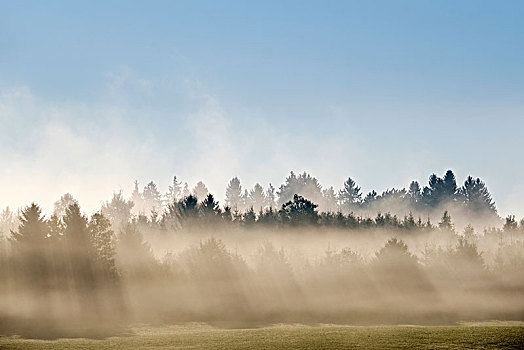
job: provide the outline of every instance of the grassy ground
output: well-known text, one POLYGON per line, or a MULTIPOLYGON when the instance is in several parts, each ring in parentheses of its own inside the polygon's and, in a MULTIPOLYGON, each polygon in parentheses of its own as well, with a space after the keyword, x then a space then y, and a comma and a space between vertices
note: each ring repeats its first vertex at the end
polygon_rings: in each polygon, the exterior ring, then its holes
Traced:
POLYGON ((321 326, 285 325, 251 329, 223 329, 197 324, 178 326, 135 326, 126 333, 104 339, 87 339, 83 338, 48 340, 36 340, 13 337, 0 337, 0 349, 160 349, 164 348, 177 349, 355 349, 386 349, 390 348, 419 349, 462 349, 466 348, 487 349, 524 349, 524 323, 499 323, 489 323, 434 327, 418 326, 390 326, 362 327, 323 325, 321 326))

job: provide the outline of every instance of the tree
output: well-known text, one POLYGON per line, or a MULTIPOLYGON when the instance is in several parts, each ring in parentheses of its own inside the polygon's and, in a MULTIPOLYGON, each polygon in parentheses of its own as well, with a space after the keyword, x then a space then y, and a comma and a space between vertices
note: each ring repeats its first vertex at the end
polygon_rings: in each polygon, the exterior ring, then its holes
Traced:
POLYGON ((266 197, 264 193, 264 190, 261 185, 257 183, 254 187, 249 193, 249 202, 247 205, 251 207, 256 211, 258 211, 263 210, 265 206, 267 201, 266 197))
POLYGON ((117 273, 115 263, 115 239, 113 230, 111 230, 111 222, 101 213, 94 213, 91 218, 88 225, 88 228, 95 254, 95 258, 96 266, 100 273, 109 279, 116 278, 117 273))
POLYGON ((452 266, 457 270, 462 273, 466 276, 476 278, 485 271, 484 260, 480 251, 479 253, 476 243, 469 241, 463 237, 459 237, 457 246, 451 252, 451 258, 452 266))
POLYGON ((322 190, 323 202, 322 206, 320 208, 322 211, 327 212, 335 212, 339 209, 337 201, 337 196, 333 187, 332 186, 330 187, 322 190))
POLYGON ((153 181, 150 181, 144 188, 142 196, 143 196, 144 206, 144 214, 148 215, 146 214, 153 212, 157 212, 161 211, 162 207, 162 198, 161 194, 156 185, 153 181))
POLYGON ((409 187, 408 194, 409 197, 413 206, 417 205, 421 199, 422 195, 421 191, 421 187, 417 181, 412 181, 409 187))
POLYGON ((273 187, 271 183, 270 183, 266 192, 266 206, 269 208, 275 208, 276 206, 276 197, 274 185, 273 187))
POLYGON ((182 191, 182 198, 185 198, 191 194, 189 188, 188 184, 186 181, 184 184, 184 187, 182 191))
POLYGON ((182 191, 181 182, 177 180, 177 176, 175 176, 174 175, 172 184, 168 187, 168 191, 165 196, 168 205, 173 203, 177 201, 181 198, 182 198, 182 191))
POLYGON ((448 212, 449 211, 445 210, 443 215, 438 225, 440 230, 444 231, 453 232, 454 232, 454 226, 452 222, 451 217, 448 212))
POLYGON ((422 193, 422 197, 423 201, 426 206, 434 208, 443 203, 455 200, 457 192, 457 188, 455 176, 451 170, 448 170, 443 178, 438 178, 436 174, 432 174, 429 179, 429 187, 425 187, 422 193))
POLYGON ((19 220, 18 231, 11 231, 11 239, 18 248, 25 250, 36 250, 41 249, 47 236, 47 226, 40 207, 37 204, 34 203, 22 210, 19 220))
POLYGON ((217 217, 219 217, 220 211, 219 206, 219 202, 214 200, 214 197, 210 192, 202 202, 200 206, 200 209, 204 217, 204 218, 209 219, 217 217))
POLYGON ((6 207, 0 214, 0 237, 6 238, 9 237, 11 231, 15 230, 18 226, 19 223, 15 213, 12 212, 9 207, 6 207))
POLYGON ((341 206, 351 211, 354 208, 359 205, 362 201, 361 188, 357 186, 354 180, 353 181, 350 177, 344 182, 343 189, 339 191, 339 201, 341 206))
POLYGON ((109 219, 115 230, 119 230, 122 226, 128 223, 131 215, 131 211, 134 205, 134 204, 131 200, 127 201, 124 198, 121 191, 113 193, 112 201, 107 201, 102 205, 101 212, 105 217, 109 219))
POLYGON ((374 190, 370 191, 365 197, 363 201, 363 206, 367 208, 371 206, 375 201, 376 200, 378 195, 376 191, 374 190))
POLYGON ((196 185, 193 190, 193 195, 198 199, 196 200, 202 201, 206 198, 209 192, 205 184, 201 181, 199 181, 196 185))
MULTIPOLYGON (((81 213, 78 203, 74 203, 67 208, 63 219, 64 223, 64 241, 65 239, 68 255, 68 261, 71 271, 75 291, 81 295, 92 289, 94 283, 93 264, 95 253, 88 228, 88 219, 81 213)), ((89 308, 94 305, 89 305, 91 300, 86 300, 84 307, 89 308)))
POLYGON ((442 202, 455 200, 455 199, 457 192, 457 186, 456 179, 454 174, 451 170, 447 170, 447 171, 443 178, 442 185, 442 189, 441 200, 442 202))
POLYGON ((517 231, 518 229, 518 224, 516 220, 514 215, 509 215, 505 218, 505 222, 503 226, 503 231, 508 233, 512 233, 517 231))
POLYGON ((196 197, 192 195, 189 195, 177 203, 177 209, 181 220, 183 224, 191 223, 194 219, 198 217, 198 201, 196 197))
POLYGON ((134 183, 134 189, 132 193, 131 200, 133 202, 134 214, 138 215, 145 214, 144 205, 144 200, 142 194, 139 189, 139 184, 137 180, 135 180, 134 183))
POLYGON ((464 203, 469 210, 476 214, 487 213, 496 214, 496 209, 495 204, 485 184, 478 178, 474 179, 470 176, 468 176, 460 190, 464 203))
POLYGON ((251 225, 255 223, 256 221, 256 214, 252 206, 243 214, 242 218, 244 226, 245 225, 251 225))
POLYGON ((235 177, 230 180, 227 186, 225 196, 225 201, 226 205, 230 207, 233 211, 238 210, 242 210, 244 205, 243 206, 242 192, 242 188, 239 178, 235 177))
POLYGON ((391 238, 386 242, 385 246, 380 249, 375 255, 375 263, 386 266, 401 266, 405 265, 410 266, 416 266, 418 261, 417 257, 409 252, 407 245, 401 240, 396 238, 391 238))
POLYGON ((297 225, 307 225, 316 224, 318 221, 318 214, 316 210, 317 205, 301 196, 295 194, 292 201, 289 201, 283 205, 281 210, 279 212, 281 218, 284 223, 296 226, 297 225))
POLYGON ((37 313, 41 315, 41 321, 45 320, 49 312, 49 304, 47 298, 47 294, 49 287, 49 279, 51 275, 49 260, 47 258, 49 245, 47 240, 48 228, 43 216, 42 217, 40 207, 33 202, 31 205, 23 209, 20 215, 18 230, 11 232, 11 240, 14 251, 14 263, 16 280, 22 284, 17 289, 22 292, 23 288, 27 288, 37 308, 37 313))
POLYGON ((290 174, 286 179, 285 183, 280 186, 277 193, 279 197, 278 201, 278 205, 281 206, 294 198, 294 195, 297 194, 317 203, 322 203, 322 188, 317 179, 313 177, 305 172, 297 176, 291 171, 290 174))
POLYGON ((59 217, 60 218, 64 216, 68 207, 73 204, 78 204, 78 200, 74 199, 72 195, 68 193, 66 193, 57 201, 54 204, 54 209, 53 214, 59 217))
POLYGON ((142 234, 138 229, 136 223, 129 223, 121 231, 116 246, 116 262, 119 269, 122 273, 123 277, 131 282, 138 282, 152 278, 158 270, 158 264, 148 243, 144 241, 142 234))

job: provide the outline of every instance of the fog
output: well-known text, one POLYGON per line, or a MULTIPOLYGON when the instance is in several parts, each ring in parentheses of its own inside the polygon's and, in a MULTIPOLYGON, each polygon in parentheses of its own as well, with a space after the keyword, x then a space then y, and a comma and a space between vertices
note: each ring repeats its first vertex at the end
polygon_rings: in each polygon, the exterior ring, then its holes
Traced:
POLYGON ((325 211, 334 191, 323 191, 321 186, 298 188, 296 184, 316 180, 307 174, 290 176, 278 189, 257 187, 243 192, 238 180, 232 179, 226 190, 226 203, 220 207, 203 182, 191 189, 175 179, 165 195, 161 195, 153 181, 141 190, 138 184, 129 200, 118 191, 94 215, 85 215, 72 195, 66 194, 57 201, 53 212, 46 215, 38 205, 31 204, 16 213, 6 208, 0 215, 0 333, 42 338, 81 336, 101 337, 125 332, 129 325, 137 323, 165 323, 204 322, 223 327, 254 327, 277 323, 398 324, 451 324, 465 320, 524 320, 524 221, 518 222, 514 217, 500 218, 485 185, 479 180, 467 179, 463 187, 458 187, 449 172, 442 178, 431 176, 429 185, 423 189, 397 190, 364 197, 350 178, 336 195, 333 210, 325 211), (482 200, 474 201, 474 189, 483 195, 482 200))

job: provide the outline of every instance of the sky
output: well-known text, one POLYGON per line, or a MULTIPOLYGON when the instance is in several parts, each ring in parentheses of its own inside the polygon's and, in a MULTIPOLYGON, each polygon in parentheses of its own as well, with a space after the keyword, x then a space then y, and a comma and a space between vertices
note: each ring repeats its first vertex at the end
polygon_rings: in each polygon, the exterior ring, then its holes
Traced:
POLYGON ((442 175, 451 168, 461 184, 469 174, 487 182, 501 216, 512 214, 524 218, 524 29, 522 1, 257 1, 85 1, 0 1, 0 207, 16 208, 36 201, 50 213, 53 202, 66 192, 73 194, 87 213, 95 211, 119 189, 129 197, 136 179, 143 185, 153 179, 164 192, 174 175, 193 186, 201 179, 223 201, 226 183, 236 175, 248 189, 257 182, 279 186, 290 171, 311 173, 326 187, 340 188, 349 175, 366 191, 406 187, 414 179, 425 185, 430 174, 442 175))

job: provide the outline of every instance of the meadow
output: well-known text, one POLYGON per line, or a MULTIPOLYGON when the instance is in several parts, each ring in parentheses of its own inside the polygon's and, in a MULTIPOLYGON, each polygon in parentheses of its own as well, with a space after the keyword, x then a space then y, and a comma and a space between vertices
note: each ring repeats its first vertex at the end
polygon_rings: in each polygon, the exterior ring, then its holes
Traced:
POLYGON ((13 337, 0 337, 0 349, 146 349, 168 348, 175 349, 345 349, 415 349, 462 349, 466 348, 485 349, 515 349, 522 348, 524 341, 524 322, 484 322, 476 324, 462 324, 451 326, 367 326, 307 325, 277 325, 268 327, 247 329, 224 329, 202 324, 190 324, 170 326, 135 326, 122 331, 120 335, 103 339, 69 338, 50 340, 36 340, 13 337))

